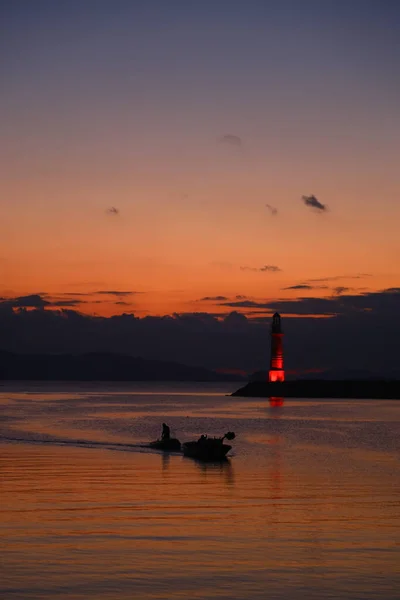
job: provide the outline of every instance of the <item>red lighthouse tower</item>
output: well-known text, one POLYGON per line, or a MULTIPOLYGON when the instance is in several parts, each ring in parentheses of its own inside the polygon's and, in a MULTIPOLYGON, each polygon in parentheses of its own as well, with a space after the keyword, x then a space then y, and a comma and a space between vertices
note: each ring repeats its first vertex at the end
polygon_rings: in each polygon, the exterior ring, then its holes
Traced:
POLYGON ((269 376, 269 382, 284 382, 283 350, 283 335, 281 325, 281 318, 279 314, 275 313, 272 318, 271 335, 271 354, 269 376))

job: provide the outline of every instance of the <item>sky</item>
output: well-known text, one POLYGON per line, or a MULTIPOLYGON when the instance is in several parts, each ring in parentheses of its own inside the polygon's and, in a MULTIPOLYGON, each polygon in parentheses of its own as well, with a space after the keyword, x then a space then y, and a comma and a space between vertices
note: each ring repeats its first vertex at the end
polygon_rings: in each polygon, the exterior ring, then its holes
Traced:
POLYGON ((0 117, 2 124, 0 167, 0 298, 18 308, 74 309, 89 315, 111 316, 129 312, 141 317, 205 312, 222 317, 234 309, 249 317, 270 315, 274 305, 290 300, 300 306, 309 297, 311 315, 321 316, 313 300, 381 293, 400 286, 400 37, 400 4, 395 0, 279 0, 222 0, 216 1, 173 0, 1 0, 0 5, 0 117))

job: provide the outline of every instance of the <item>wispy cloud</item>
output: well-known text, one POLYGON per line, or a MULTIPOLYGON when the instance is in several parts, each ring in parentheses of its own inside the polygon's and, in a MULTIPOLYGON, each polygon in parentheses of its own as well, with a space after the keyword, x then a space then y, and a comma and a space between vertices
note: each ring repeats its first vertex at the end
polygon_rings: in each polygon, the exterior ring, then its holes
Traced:
POLYGON ((138 294, 143 292, 132 291, 128 291, 110 290, 101 290, 94 292, 94 294, 101 295, 111 295, 119 297, 129 296, 138 294))
POLYGON ((210 296, 206 296, 201 298, 197 300, 194 301, 197 302, 225 302, 237 300, 244 300, 248 297, 247 296, 238 294, 231 298, 222 295, 210 296))
POLYGON ((87 302, 85 300, 75 299, 66 299, 64 300, 57 300, 50 302, 51 306, 58 307, 71 307, 78 306, 87 302))
POLYGON ((333 287, 333 291, 336 295, 340 295, 353 289, 353 288, 342 286, 338 286, 334 288, 333 287))
POLYGON ((302 284, 298 284, 282 288, 284 290, 305 290, 324 289, 329 289, 329 287, 325 285, 312 285, 304 283, 300 283, 302 284))
MULTIPOLYGON (((61 292, 56 294, 57 297, 64 296, 71 297, 76 298, 74 297, 84 296, 88 296, 92 295, 92 293, 82 292, 61 292)), ((51 294, 43 294, 47 296, 51 294)))
POLYGON ((120 214, 120 210, 117 208, 113 206, 107 208, 105 212, 109 215, 112 216, 116 216, 120 214))
POLYGON ((242 138, 236 135, 230 134, 226 134, 217 139, 217 141, 222 144, 224 144, 237 147, 242 147, 243 143, 242 138))
POLYGON ((201 297, 200 301, 225 301, 229 299, 225 296, 207 296, 202 298, 201 297))
POLYGON ((370 277, 373 275, 366 273, 359 273, 361 274, 345 275, 332 276, 317 278, 309 279, 306 281, 311 283, 314 282, 318 283, 319 282, 329 282, 341 280, 352 279, 360 279, 370 277))
POLYGON ((308 196, 304 195, 303 194, 302 199, 305 205, 310 207, 319 211, 326 211, 327 209, 326 205, 323 204, 313 195, 308 196))
POLYGON ((285 290, 304 290, 313 289, 314 286, 313 286, 306 284, 299 284, 297 285, 289 286, 281 289, 285 290))
POLYGON ((278 213, 278 209, 275 207, 269 204, 264 205, 266 206, 272 216, 276 216, 278 213))
POLYGON ((262 267, 258 267, 260 268, 254 267, 242 266, 239 268, 243 271, 262 272, 278 272, 282 271, 282 269, 275 265, 265 265, 262 267))
POLYGON ((255 301, 249 300, 240 300, 238 301, 234 301, 224 302, 220 305, 225 306, 233 308, 268 308, 270 307, 270 303, 259 303, 255 301))

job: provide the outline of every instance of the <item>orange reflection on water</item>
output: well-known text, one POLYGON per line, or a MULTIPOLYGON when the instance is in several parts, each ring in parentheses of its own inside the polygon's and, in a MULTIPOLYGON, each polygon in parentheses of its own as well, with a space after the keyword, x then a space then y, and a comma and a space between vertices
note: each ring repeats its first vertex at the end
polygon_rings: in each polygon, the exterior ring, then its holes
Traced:
MULTIPOLYGON (((84 449, 58 445, 2 444, 0 456, 2 483, 1 506, 3 547, 1 588, 4 597, 27 599, 90 600, 155 600, 180 598, 263 600, 267 595, 272 598, 297 598, 301 597, 376 598, 394 599, 398 586, 398 497, 400 489, 390 463, 377 464, 377 453, 366 450, 362 457, 352 449, 332 448, 315 442, 317 433, 310 420, 317 409, 305 403, 285 406, 285 410, 270 410, 264 400, 249 403, 234 427, 238 432, 232 459, 220 464, 199 463, 176 454, 158 454, 142 449, 118 451, 99 448, 84 449), (307 416, 301 421, 298 411, 307 416)), ((217 411, 230 415, 231 401, 218 398, 217 411)), ((345 431, 338 420, 334 426, 345 431)))

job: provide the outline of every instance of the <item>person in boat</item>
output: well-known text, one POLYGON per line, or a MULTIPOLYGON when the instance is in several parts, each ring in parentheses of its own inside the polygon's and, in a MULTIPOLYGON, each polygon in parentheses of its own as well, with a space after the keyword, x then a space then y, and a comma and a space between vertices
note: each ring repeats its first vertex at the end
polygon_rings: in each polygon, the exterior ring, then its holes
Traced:
POLYGON ((198 441, 200 443, 201 443, 205 442, 207 439, 207 435, 202 434, 198 441))
POLYGON ((164 440, 169 440, 170 438, 170 430, 169 426, 165 423, 163 423, 162 426, 162 434, 161 439, 164 440))

